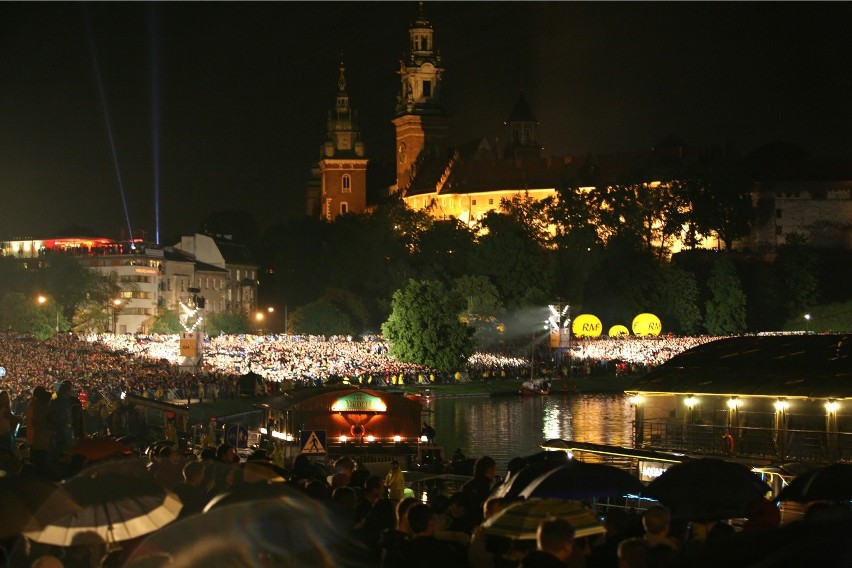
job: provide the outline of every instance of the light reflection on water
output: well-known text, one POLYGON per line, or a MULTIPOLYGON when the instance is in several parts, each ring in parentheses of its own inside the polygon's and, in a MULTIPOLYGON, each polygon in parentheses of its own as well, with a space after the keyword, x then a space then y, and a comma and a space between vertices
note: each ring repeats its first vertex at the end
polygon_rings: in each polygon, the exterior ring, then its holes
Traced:
POLYGON ((555 395, 536 397, 511 396, 491 398, 439 398, 431 403, 432 413, 424 414, 424 420, 432 425, 437 432, 435 443, 444 447, 448 458, 459 447, 467 457, 492 456, 498 463, 498 472, 503 473, 509 460, 514 457, 531 455, 541 451, 540 444, 546 440, 559 438, 587 442, 631 447, 633 411, 627 397, 621 394, 590 394, 573 396, 555 395))

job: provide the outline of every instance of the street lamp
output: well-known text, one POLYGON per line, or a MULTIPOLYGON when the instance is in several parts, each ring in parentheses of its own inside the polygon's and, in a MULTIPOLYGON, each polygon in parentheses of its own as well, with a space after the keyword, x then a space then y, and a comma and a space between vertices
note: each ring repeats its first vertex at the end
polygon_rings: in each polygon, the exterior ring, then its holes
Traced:
POLYGON ((811 314, 808 313, 804 315, 804 318, 806 322, 806 334, 810 333, 809 332, 809 323, 811 318, 811 314))
POLYGON ((255 319, 258 325, 258 334, 262 334, 262 323, 265 317, 264 313, 262 311, 258 311, 255 315, 255 319))
POLYGON ((117 333, 117 315, 120 308, 122 304, 122 299, 113 299, 113 324, 112 328, 114 336, 117 333))
MULTIPOLYGON (((59 331, 59 310, 55 308, 55 331, 58 335, 59 331)), ((43 306, 48 302, 48 298, 43 295, 38 295, 37 300, 38 304, 43 306)))

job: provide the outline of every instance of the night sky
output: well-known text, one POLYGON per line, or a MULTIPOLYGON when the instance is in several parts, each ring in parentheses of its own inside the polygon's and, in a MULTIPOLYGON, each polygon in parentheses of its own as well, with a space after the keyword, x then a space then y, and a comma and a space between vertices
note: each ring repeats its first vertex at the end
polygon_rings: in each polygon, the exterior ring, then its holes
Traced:
MULTIPOLYGON (((97 3, 3 3, 0 8, 0 237, 45 237, 73 224, 90 228, 117 239, 128 225, 154 239, 155 186, 159 183, 162 242, 195 230, 202 218, 217 210, 244 209, 255 215, 261 228, 303 214, 303 189, 324 137, 326 114, 334 103, 340 54, 343 50, 350 96, 371 159, 393 160, 394 133, 391 122, 398 86, 398 62, 407 46, 408 26, 417 12, 416 2, 97 3), (120 189, 126 194, 126 216, 120 189)), ((503 137, 503 123, 522 87, 540 123, 538 139, 552 155, 644 150, 672 134, 695 146, 731 143, 743 153, 778 139, 799 145, 815 157, 852 157, 852 41, 847 30, 852 12, 848 3, 802 3, 426 2, 425 7, 445 69, 444 94, 453 118, 453 141, 460 142, 487 135, 503 137)))

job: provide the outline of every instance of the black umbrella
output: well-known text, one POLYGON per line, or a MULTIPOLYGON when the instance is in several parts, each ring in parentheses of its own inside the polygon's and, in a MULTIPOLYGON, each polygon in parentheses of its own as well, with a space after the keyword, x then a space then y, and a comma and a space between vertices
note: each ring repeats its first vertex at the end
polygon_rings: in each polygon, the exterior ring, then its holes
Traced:
POLYGON ((493 491, 492 495, 512 499, 518 497, 523 490, 533 481, 546 472, 566 464, 568 460, 566 451, 557 451, 555 452, 545 452, 524 458, 528 465, 527 465, 508 477, 504 482, 493 491))
POLYGON ((626 471, 606 464, 587 463, 572 458, 567 464, 545 472, 531 482, 518 495, 525 498, 540 497, 555 497, 565 499, 583 500, 630 495, 638 495, 646 488, 638 479, 626 471))
POLYGON ((37 542, 59 546, 82 544, 114 543, 132 539, 155 531, 176 519, 182 507, 182 503, 176 495, 160 487, 137 461, 135 466, 121 462, 106 462, 103 466, 90 468, 60 484, 79 506, 79 510, 51 521, 37 530, 27 531, 24 535, 37 542))
POLYGON ((708 521, 746 517, 748 506, 755 501, 763 498, 772 489, 746 466, 738 463, 712 458, 707 458, 688 461, 674 465, 649 484, 641 496, 657 500, 671 510, 673 517, 684 520, 699 521, 708 521))
POLYGON ((779 501, 790 501, 804 503, 815 501, 852 501, 852 464, 837 463, 810 470, 795 477, 788 486, 784 487, 775 500, 779 501))
POLYGON ((57 484, 34 474, 23 474, 0 476, 0 538, 12 537, 27 531, 39 530, 55 519, 74 513, 79 507, 65 490, 57 484))

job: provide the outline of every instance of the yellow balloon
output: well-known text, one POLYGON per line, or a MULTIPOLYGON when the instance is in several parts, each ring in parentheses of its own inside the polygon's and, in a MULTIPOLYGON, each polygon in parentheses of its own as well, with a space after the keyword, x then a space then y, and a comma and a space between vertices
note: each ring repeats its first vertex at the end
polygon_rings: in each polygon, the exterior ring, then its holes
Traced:
POLYGON ((591 314, 581 314, 574 319, 572 323, 572 331, 575 336, 582 337, 597 337, 601 335, 602 331, 602 323, 597 317, 591 314))
POLYGON ((649 313, 641 313, 634 318, 632 324, 632 329, 635 336, 656 336, 660 334, 662 328, 660 320, 656 315, 649 313))
POLYGON ((610 328, 608 332, 608 336, 610 337, 625 336, 630 334, 630 333, 626 326, 618 324, 620 325, 615 325, 610 328))

